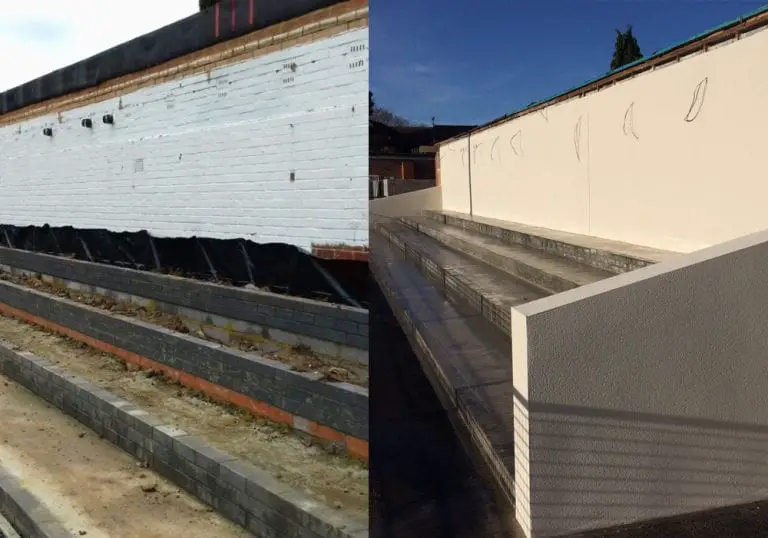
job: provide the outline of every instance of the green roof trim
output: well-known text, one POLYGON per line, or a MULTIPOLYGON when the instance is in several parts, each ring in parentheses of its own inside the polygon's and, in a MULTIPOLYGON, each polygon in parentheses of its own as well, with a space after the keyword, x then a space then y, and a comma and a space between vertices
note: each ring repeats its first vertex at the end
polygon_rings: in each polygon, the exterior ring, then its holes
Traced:
POLYGON ((619 68, 607 72, 578 85, 544 99, 533 102, 523 107, 479 126, 465 134, 443 141, 439 145, 482 130, 489 126, 496 124, 511 116, 515 116, 523 113, 530 109, 555 100, 570 93, 589 86, 601 80, 620 72, 649 61, 696 41, 716 32, 738 24, 746 20, 760 15, 768 11, 768 4, 760 8, 727 22, 700 33, 688 39, 667 47, 619 68))

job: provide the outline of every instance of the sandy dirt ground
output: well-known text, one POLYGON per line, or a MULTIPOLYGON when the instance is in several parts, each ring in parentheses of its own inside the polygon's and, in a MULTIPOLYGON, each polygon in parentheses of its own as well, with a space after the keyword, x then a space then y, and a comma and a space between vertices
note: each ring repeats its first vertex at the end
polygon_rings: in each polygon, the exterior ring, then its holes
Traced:
POLYGON ((0 538, 20 538, 19 534, 15 530, 7 519, 4 518, 2 514, 0 514, 0 538))
POLYGON ((343 456, 327 453, 322 447, 315 445, 310 446, 287 428, 252 416, 233 407, 207 401, 203 395, 197 394, 150 372, 136 370, 116 357, 95 351, 83 344, 10 318, 0 316, 0 339, 53 362, 66 370, 114 393, 163 420, 190 433, 198 435, 219 449, 257 465, 282 482, 297 488, 330 507, 352 516, 368 517, 368 469, 364 464, 343 456))
MULTIPOLYGON (((233 338, 229 342, 220 343, 247 353, 257 353, 261 356, 286 364, 296 371, 320 373, 328 381, 346 382, 361 386, 368 386, 368 367, 358 362, 317 354, 305 346, 290 346, 259 338, 233 338)), ((127 302, 120 302, 106 296, 69 289, 54 285, 37 277, 0 273, 0 280, 8 281, 104 310, 136 318, 182 333, 190 333, 180 316, 155 311, 151 312, 139 305, 127 302)), ((212 341, 217 341, 201 331, 197 331, 193 336, 212 341)))
POLYGON ((19 479, 24 487, 37 497, 73 535, 94 538, 152 537, 157 538, 183 537, 198 538, 252 536, 244 530, 231 523, 151 471, 138 466, 134 459, 17 384, 0 375, 0 464, 19 479))

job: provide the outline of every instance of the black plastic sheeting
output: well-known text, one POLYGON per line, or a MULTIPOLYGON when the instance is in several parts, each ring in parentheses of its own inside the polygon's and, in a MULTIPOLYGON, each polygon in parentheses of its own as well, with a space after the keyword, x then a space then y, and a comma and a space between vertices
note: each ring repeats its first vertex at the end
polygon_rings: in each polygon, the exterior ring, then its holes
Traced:
MULTIPOLYGON (((150 68, 176 58, 265 27, 280 23, 338 3, 344 0, 222 0, 217 7, 213 7, 117 46, 94 56, 58 70, 0 94, 0 115, 43 101, 98 85, 111 79, 150 68)), ((121 23, 117 15, 112 24, 121 23)))
POLYGON ((250 284, 273 292, 342 304, 350 304, 349 297, 367 309, 369 292, 373 281, 366 262, 319 260, 293 246, 282 244, 259 244, 244 240, 224 240, 204 238, 155 238, 146 232, 126 232, 118 233, 100 229, 83 230, 70 227, 20 227, 5 225, 0 227, 0 245, 94 262, 241 286, 250 284), (345 292, 348 298, 343 297, 332 283, 328 281, 327 275, 331 276, 345 292))

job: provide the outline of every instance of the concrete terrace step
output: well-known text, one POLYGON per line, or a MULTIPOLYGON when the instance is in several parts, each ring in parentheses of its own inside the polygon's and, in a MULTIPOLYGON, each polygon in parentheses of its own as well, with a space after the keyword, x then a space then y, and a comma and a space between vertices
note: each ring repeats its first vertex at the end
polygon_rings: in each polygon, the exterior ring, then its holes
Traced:
POLYGON ((374 233, 371 237, 371 268, 395 315, 407 336, 428 378, 445 408, 458 418, 454 426, 463 445, 482 461, 483 471, 493 479, 494 485, 507 503, 512 503, 514 488, 514 452, 512 364, 509 355, 509 340, 482 316, 447 302, 441 294, 382 234, 374 233))
POLYGON ((401 219, 403 223, 454 250, 481 261, 490 266, 522 280, 541 289, 548 294, 557 293, 609 278, 613 273, 577 262, 571 259, 517 244, 511 244, 489 236, 466 230, 425 217, 405 217, 401 219))
POLYGON ((659 262, 678 255, 677 253, 616 241, 488 218, 473 216, 462 213, 446 211, 425 211, 425 217, 437 222, 496 239, 506 244, 522 246, 570 259, 589 266, 616 274, 626 272, 659 262))
POLYGON ((432 238, 413 229, 399 221, 377 222, 377 231, 390 241, 392 245, 419 268, 424 276, 454 304, 460 304, 481 315, 506 334, 510 335, 510 308, 543 297, 547 293, 484 263, 452 250, 432 238))

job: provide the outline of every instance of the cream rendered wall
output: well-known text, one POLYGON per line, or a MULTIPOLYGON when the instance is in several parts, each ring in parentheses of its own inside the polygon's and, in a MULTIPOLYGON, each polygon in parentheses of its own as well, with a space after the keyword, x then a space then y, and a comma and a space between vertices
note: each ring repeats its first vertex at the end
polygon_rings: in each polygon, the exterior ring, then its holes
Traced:
MULTIPOLYGON (((575 98, 471 135, 473 213, 477 215, 608 238, 672 251, 692 251, 768 227, 768 212, 764 208, 768 193, 768 153, 765 149, 765 127, 768 123, 768 107, 763 105, 768 92, 768 74, 763 65, 768 52, 768 30, 761 30, 637 76, 581 98, 575 98)), ((468 189, 467 168, 461 165, 454 148, 468 145, 466 137, 440 147, 444 209, 469 212, 460 194, 468 189)))
POLYGON ((466 138, 448 143, 441 147, 437 156, 440 166, 440 185, 442 193, 443 208, 447 210, 469 213, 470 209, 469 192, 467 177, 469 164, 466 138))
POLYGON ((368 32, 365 28, 289 48, 191 76, 128 93, 123 96, 62 113, 0 127, 0 224, 68 226, 126 231, 146 230, 159 237, 199 236, 226 239, 246 238, 260 243, 281 242, 310 250, 313 243, 368 246, 368 32), (107 113, 114 114, 115 126, 102 125, 101 116, 107 113), (93 130, 81 127, 82 118, 93 118, 93 130), (41 133, 47 125, 54 129, 52 139, 41 133))
POLYGON ((433 187, 425 189, 417 190, 412 192, 371 200, 369 203, 369 212, 371 220, 375 218, 397 218, 407 216, 419 216, 426 210, 440 210, 441 206, 441 191, 440 187, 433 187))

